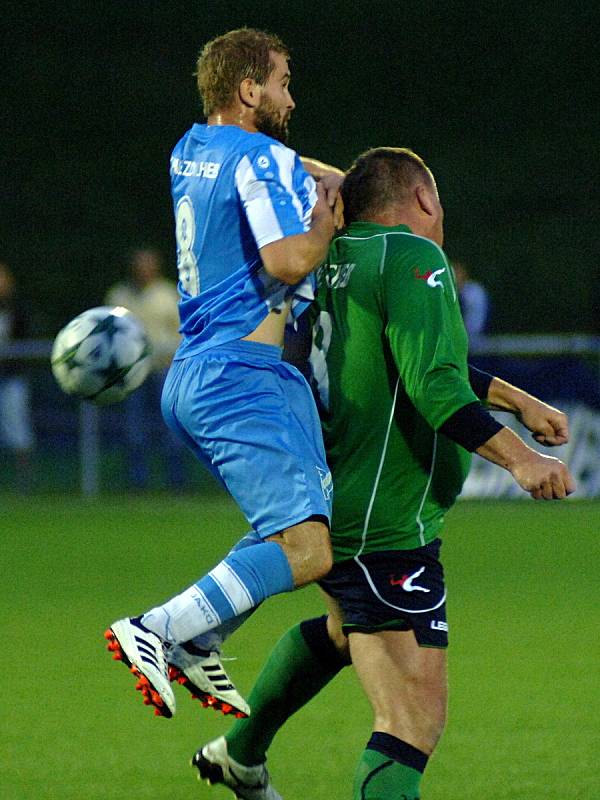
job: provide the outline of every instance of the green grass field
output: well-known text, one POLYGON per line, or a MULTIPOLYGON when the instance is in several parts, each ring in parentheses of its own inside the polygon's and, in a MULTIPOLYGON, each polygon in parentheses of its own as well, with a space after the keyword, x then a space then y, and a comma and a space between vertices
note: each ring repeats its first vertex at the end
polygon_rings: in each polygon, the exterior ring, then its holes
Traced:
MULTIPOLYGON (((64 497, 19 497, 1 496, 2 604, 5 636, 1 721, 0 796, 5 800, 53 798, 65 800, 232 798, 227 790, 198 783, 187 761, 201 743, 227 730, 229 722, 178 692, 178 714, 173 720, 155 719, 133 690, 133 678, 104 651, 103 630, 111 621, 167 598, 212 566, 245 528, 232 503, 218 494, 196 499, 165 496, 106 497, 93 501, 64 497)), ((600 797, 598 722, 600 718, 597 627, 600 503, 578 501, 548 505, 528 502, 460 503, 448 517, 444 553, 449 591, 451 705, 448 728, 423 782, 423 800, 592 800, 600 797)), ((354 764, 370 733, 370 711, 349 668, 293 719, 273 745, 269 763, 275 784, 286 800, 350 800, 354 764)), ((322 612, 318 593, 313 587, 268 601, 229 643, 229 655, 239 656, 229 669, 242 691, 247 692, 269 646, 291 623, 322 612)))

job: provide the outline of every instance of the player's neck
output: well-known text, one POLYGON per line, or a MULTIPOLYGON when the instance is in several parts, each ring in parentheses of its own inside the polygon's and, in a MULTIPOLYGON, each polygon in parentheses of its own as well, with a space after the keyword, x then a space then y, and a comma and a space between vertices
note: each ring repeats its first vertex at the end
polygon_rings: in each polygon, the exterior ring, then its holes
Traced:
POLYGON ((415 234, 427 238, 432 238, 432 234, 430 220, 422 214, 416 209, 406 205, 391 205, 386 209, 378 213, 369 215, 368 221, 381 226, 390 227, 395 227, 401 225, 406 226, 415 234))
POLYGON ((379 225, 389 227, 395 227, 399 225, 406 225, 412 228, 411 222, 415 222, 412 217, 407 211, 406 208, 391 206, 381 212, 370 214, 367 221, 379 225))
POLYGON ((258 132, 254 120, 254 110, 244 106, 238 106, 232 108, 219 110, 208 116, 207 121, 207 125, 230 125, 239 127, 248 132, 258 132))

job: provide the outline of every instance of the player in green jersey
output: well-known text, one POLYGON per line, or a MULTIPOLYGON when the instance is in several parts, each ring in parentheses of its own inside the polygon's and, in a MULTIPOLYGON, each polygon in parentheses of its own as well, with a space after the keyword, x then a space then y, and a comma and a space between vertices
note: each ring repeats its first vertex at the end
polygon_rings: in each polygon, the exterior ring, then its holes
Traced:
POLYGON ((467 341, 452 273, 442 249, 443 214, 433 176, 419 157, 405 149, 377 148, 360 157, 346 176, 342 190, 348 227, 332 244, 326 264, 320 270, 318 306, 311 360, 320 402, 325 442, 334 484, 332 531, 335 567, 322 582, 329 608, 329 616, 304 622, 284 635, 269 658, 249 698, 252 716, 197 752, 193 760, 203 777, 226 784, 245 800, 276 800, 280 797, 270 783, 264 764, 268 747, 281 724, 351 660, 374 711, 373 732, 356 770, 354 800, 418 799, 421 775, 442 731, 445 719, 447 630, 443 572, 439 557, 442 520, 463 486, 473 451, 509 470, 519 485, 535 498, 559 499, 574 491, 573 480, 563 462, 537 453, 491 416, 481 403, 515 413, 539 442, 552 446, 568 441, 566 415, 498 379, 467 366, 467 341))

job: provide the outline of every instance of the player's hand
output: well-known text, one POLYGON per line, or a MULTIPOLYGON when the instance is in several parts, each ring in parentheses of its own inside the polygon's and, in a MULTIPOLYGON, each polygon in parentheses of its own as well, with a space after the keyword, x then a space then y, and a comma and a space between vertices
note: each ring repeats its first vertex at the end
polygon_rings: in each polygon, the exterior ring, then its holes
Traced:
POLYGON ((324 187, 327 202, 332 210, 335 230, 339 230, 344 227, 343 202, 340 190, 341 185, 343 181, 344 175, 340 174, 329 173, 324 175, 320 178, 319 183, 324 187))
POLYGON ((328 201, 326 190, 321 181, 316 182, 317 200, 314 207, 313 206, 312 215, 313 221, 320 217, 324 216, 330 219, 333 225, 333 211, 328 201))
POLYGON ((326 197, 329 207, 333 209, 335 206, 340 193, 340 188, 343 181, 344 175, 335 173, 328 173, 321 176, 319 182, 324 189, 325 189, 326 197))
POLYGON ((532 397, 528 396, 526 401, 517 416, 520 420, 532 433, 532 437, 541 444, 549 447, 563 445, 569 441, 569 429, 567 415, 559 410, 532 397))
POLYGON ((334 225, 336 230, 340 230, 345 227, 344 214, 344 206, 342 196, 340 192, 337 196, 333 210, 334 225))
POLYGON ((574 480, 565 464, 559 459, 541 454, 529 449, 528 453, 514 464, 510 470, 516 482, 536 500, 541 499, 547 500, 562 499, 575 491, 575 484, 574 480))

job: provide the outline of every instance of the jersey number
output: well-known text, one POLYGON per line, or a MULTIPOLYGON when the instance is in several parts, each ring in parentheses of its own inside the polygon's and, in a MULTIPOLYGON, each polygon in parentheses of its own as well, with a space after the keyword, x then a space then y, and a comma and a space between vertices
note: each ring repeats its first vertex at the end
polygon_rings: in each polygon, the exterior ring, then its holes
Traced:
POLYGON ((184 291, 191 296, 197 296, 200 292, 198 264, 193 249, 196 231, 195 213, 192 201, 188 195, 184 195, 178 202, 176 208, 176 227, 177 261, 179 280, 184 291))
POLYGON ((313 326, 312 333, 312 344, 310 356, 310 361, 312 374, 316 384, 321 402, 324 408, 328 410, 329 406, 329 380, 327 364, 327 355, 331 343, 332 329, 331 315, 325 311, 321 311, 313 326))

